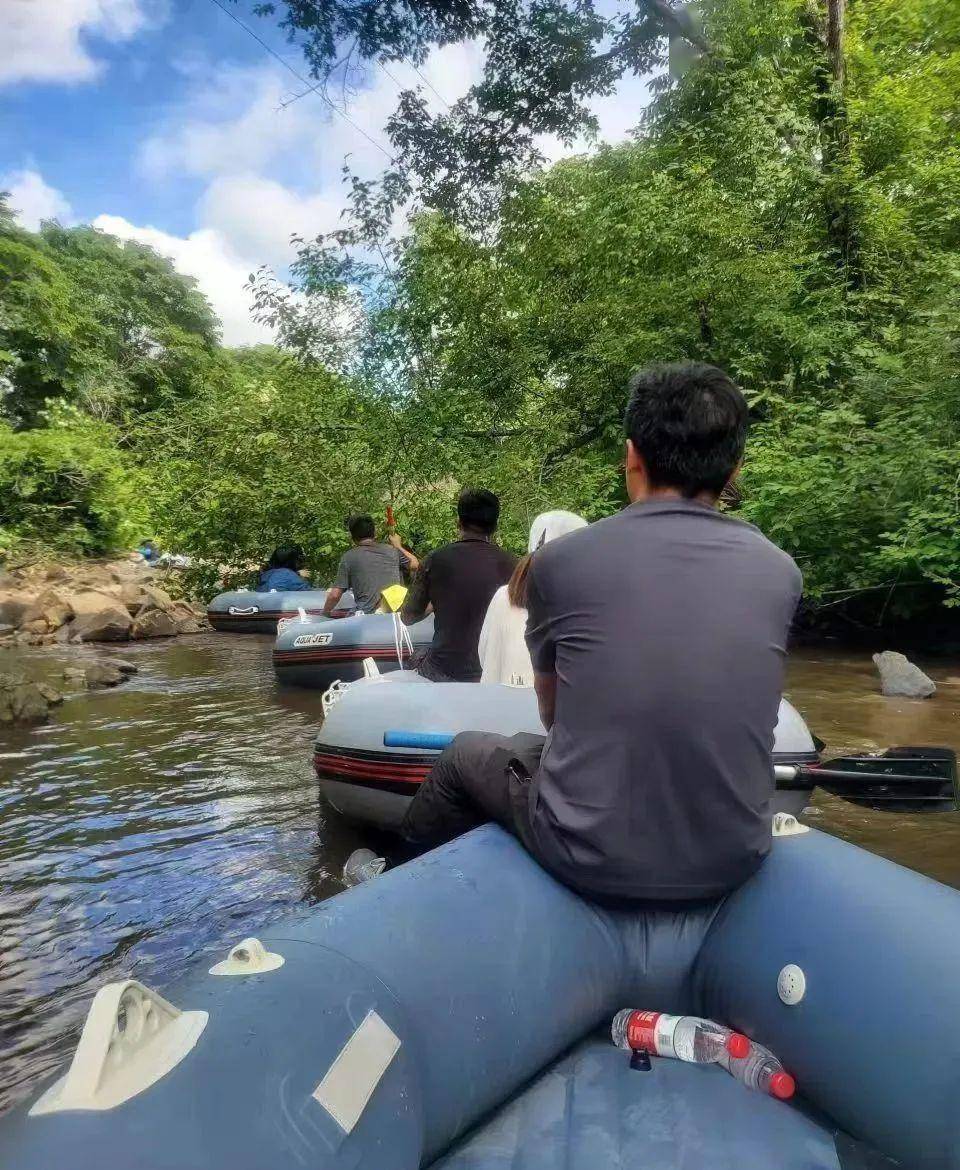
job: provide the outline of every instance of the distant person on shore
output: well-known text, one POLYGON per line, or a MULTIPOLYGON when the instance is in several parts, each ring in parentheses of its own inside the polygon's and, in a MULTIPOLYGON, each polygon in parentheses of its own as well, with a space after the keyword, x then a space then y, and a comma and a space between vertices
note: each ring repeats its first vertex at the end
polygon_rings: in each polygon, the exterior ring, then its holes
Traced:
POLYGON ((348 517, 347 527, 354 544, 341 558, 334 583, 326 597, 323 612, 326 617, 332 616, 344 592, 349 589, 353 592, 357 610, 364 613, 374 613, 381 604, 381 593, 390 586, 403 584, 405 575, 416 571, 420 562, 414 554, 403 546, 397 534, 390 534, 387 544, 375 541, 375 526, 372 517, 366 514, 355 514, 348 517))
POLYGON ((748 405, 727 374, 709 365, 685 363, 648 369, 633 379, 626 414, 625 478, 630 504, 623 511, 545 546, 533 555, 527 576, 528 638, 540 715, 548 736, 462 733, 445 749, 410 805, 401 829, 410 842, 430 848, 490 819, 515 834, 546 870, 586 897, 681 907, 718 898, 740 885, 759 868, 771 848, 772 756, 788 633, 801 591, 801 574, 791 558, 750 525, 717 510, 718 497, 739 469, 748 429, 748 405))
POLYGON ((306 559, 304 550, 301 545, 285 544, 277 547, 260 573, 258 578, 257 589, 264 592, 273 591, 283 592, 309 590, 314 586, 302 575, 306 559))
POLYGON ((581 517, 569 511, 556 510, 540 514, 534 520, 530 530, 527 554, 518 562, 508 583, 495 592, 487 611, 480 634, 478 650, 482 671, 480 682, 530 687, 534 682, 533 667, 525 639, 527 616, 527 578, 533 554, 546 543, 586 526, 587 522, 581 517))
POLYGON ((401 613, 403 622, 409 626, 433 611, 435 621, 432 644, 414 664, 419 673, 432 681, 477 682, 482 674, 477 648, 482 624, 493 594, 508 581, 516 564, 516 557, 492 542, 500 514, 499 500, 492 492, 481 489, 466 489, 460 493, 457 505, 459 536, 457 540, 434 551, 425 558, 405 600, 401 613))

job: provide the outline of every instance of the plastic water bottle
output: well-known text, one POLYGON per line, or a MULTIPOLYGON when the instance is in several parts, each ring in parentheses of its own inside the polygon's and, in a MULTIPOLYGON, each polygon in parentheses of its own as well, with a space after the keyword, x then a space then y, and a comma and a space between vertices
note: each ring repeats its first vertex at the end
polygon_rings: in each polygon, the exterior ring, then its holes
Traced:
POLYGON ((620 1048, 646 1051, 653 1055, 697 1063, 716 1063, 726 1053, 729 1042, 735 1051, 746 1053, 749 1042, 746 1038, 715 1022, 698 1017, 669 1015, 665 1013, 623 1009, 614 1018, 611 1031, 613 1042, 620 1048))
POLYGON ((784 1070, 780 1061, 771 1051, 755 1042, 749 1041, 745 1052, 736 1044, 728 1046, 721 1055, 719 1062, 731 1075, 749 1088, 785 1100, 791 1098, 795 1091, 795 1080, 784 1070))

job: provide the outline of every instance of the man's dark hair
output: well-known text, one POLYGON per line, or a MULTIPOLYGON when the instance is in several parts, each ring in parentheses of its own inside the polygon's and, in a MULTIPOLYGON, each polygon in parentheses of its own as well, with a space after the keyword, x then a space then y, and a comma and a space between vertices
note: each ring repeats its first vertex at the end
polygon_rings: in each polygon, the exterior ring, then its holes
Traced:
POLYGON ((346 525, 352 538, 356 542, 375 537, 375 526, 372 517, 367 514, 352 514, 347 519, 346 525))
POLYGON ((655 366, 639 372, 630 382, 630 396, 625 416, 626 435, 644 461, 652 486, 678 489, 686 499, 705 491, 718 496, 729 480, 743 456, 748 428, 748 408, 742 393, 729 376, 717 367, 701 363, 688 362, 655 366))
POLYGON ((285 544, 277 547, 272 553, 266 566, 267 570, 277 568, 287 568, 296 572, 303 568, 306 559, 303 547, 297 544, 285 544))
POLYGON ((457 505, 457 514, 462 527, 488 535, 495 531, 499 520, 500 506, 498 497, 488 490, 467 488, 460 493, 457 505))

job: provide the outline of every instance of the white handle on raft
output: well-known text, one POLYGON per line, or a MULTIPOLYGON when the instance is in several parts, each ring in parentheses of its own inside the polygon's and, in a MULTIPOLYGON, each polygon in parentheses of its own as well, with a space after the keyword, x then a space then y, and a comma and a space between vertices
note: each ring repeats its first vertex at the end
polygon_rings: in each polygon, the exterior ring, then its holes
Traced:
POLYGON ((108 984, 98 991, 90 1007, 70 1069, 37 1100, 29 1111, 30 1117, 70 1110, 108 1110, 139 1094, 173 1069, 194 1047, 208 1021, 208 1013, 201 1011, 181 1011, 162 997, 136 980, 131 979, 108 984))
POLYGON ((779 837, 800 835, 810 832, 809 826, 801 824, 794 815, 786 812, 778 812, 773 815, 772 836, 779 837))
POLYGON ((209 969, 209 974, 217 976, 260 974, 275 970, 284 964, 284 957, 277 953, 268 952, 257 937, 248 937, 233 947, 226 958, 209 969))

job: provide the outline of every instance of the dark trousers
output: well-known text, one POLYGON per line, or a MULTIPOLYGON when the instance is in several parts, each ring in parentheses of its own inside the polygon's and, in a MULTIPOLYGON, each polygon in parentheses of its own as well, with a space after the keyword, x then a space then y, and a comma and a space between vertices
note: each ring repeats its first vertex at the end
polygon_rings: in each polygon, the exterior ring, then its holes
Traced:
POLYGON ((538 769, 545 741, 543 736, 523 733, 510 737, 478 732, 466 732, 458 735, 443 752, 410 804, 401 826, 401 832, 407 840, 424 849, 436 847, 488 821, 494 821, 518 838, 532 854, 529 807, 530 781, 538 769))
POLYGON ((580 895, 610 909, 661 911, 676 913, 697 912, 705 908, 712 914, 722 900, 715 898, 684 901, 663 901, 646 897, 611 896, 580 887, 578 882, 556 873, 539 854, 531 829, 529 801, 531 780, 539 768, 546 737, 523 732, 509 738, 491 733, 465 732, 458 735, 442 753, 407 810, 400 830, 405 839, 422 851, 433 848, 492 820, 519 839, 530 854, 546 869, 580 895))

